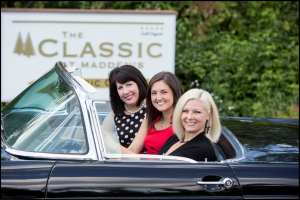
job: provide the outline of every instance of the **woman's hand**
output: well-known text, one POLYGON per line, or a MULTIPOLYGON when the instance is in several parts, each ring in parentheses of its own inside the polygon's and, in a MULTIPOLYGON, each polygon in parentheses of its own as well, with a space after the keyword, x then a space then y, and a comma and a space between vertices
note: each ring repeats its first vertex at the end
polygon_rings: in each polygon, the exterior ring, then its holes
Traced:
POLYGON ((148 116, 144 117, 143 121, 138 132, 136 136, 128 148, 128 150, 137 154, 144 148, 145 140, 146 137, 148 132, 147 128, 148 126, 148 122, 147 117, 148 116))
POLYGON ((106 153, 115 154, 120 154, 121 152, 119 140, 116 135, 117 134, 109 133, 108 131, 104 130, 102 130, 102 134, 104 145, 104 147, 106 151, 106 153))

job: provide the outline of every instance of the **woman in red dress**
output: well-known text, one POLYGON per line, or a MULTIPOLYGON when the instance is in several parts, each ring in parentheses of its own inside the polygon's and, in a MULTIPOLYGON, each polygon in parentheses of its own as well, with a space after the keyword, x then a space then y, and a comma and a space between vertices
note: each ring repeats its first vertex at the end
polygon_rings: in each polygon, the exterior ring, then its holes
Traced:
POLYGON ((169 72, 161 72, 153 76, 149 83, 149 86, 147 90, 146 99, 147 104, 146 113, 147 113, 146 118, 142 123, 140 128, 136 136, 131 144, 127 149, 122 147, 122 153, 126 154, 131 153, 139 153, 144 146, 147 150, 146 154, 157 154, 160 149, 168 139, 168 138, 174 134, 173 130, 172 121, 173 112, 177 102, 180 97, 183 93, 183 90, 181 86, 179 81, 175 75, 169 72))

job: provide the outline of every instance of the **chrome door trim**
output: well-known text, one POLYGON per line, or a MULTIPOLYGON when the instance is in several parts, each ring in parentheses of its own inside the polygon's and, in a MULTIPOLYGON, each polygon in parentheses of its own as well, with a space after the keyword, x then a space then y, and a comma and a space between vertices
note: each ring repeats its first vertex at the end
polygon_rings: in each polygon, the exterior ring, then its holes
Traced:
MULTIPOLYGON (((178 156, 159 155, 145 154, 122 154, 122 158, 155 158, 168 160, 185 161, 191 163, 198 163, 198 162, 192 159, 178 156)), ((123 161, 125 161, 124 159, 123 161)))
POLYGON ((88 94, 85 90, 72 76, 65 68, 62 62, 57 62, 54 67, 56 72, 61 79, 67 84, 77 97, 81 111, 81 115, 84 129, 86 135, 87 149, 87 153, 83 154, 70 154, 38 152, 26 151, 18 150, 13 148, 7 143, 1 129, 1 145, 3 149, 7 152, 12 155, 24 157, 28 157, 36 159, 40 159, 63 160, 100 160, 96 150, 94 138, 92 128, 89 119, 88 106, 85 102, 90 99, 88 94))

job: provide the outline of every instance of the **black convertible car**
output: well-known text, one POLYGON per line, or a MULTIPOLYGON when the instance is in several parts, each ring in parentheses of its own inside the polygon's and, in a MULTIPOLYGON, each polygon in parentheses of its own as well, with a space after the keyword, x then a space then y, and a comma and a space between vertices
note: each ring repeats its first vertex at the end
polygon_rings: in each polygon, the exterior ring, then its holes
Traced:
POLYGON ((299 198, 299 120, 244 118, 235 118, 221 117, 222 133, 219 142, 214 147, 218 160, 213 162, 199 162, 187 158, 172 156, 122 154, 118 145, 112 146, 105 141, 108 136, 119 142, 113 126, 110 131, 104 129, 102 124, 105 117, 111 110, 109 102, 95 102, 90 99, 88 92, 94 92, 95 89, 80 77, 79 69, 64 66, 60 61, 54 67, 20 94, 1 111, 1 199, 13 198, 18 199, 93 199, 114 198, 133 199, 137 198, 194 199, 227 198, 231 199, 276 198, 299 198))

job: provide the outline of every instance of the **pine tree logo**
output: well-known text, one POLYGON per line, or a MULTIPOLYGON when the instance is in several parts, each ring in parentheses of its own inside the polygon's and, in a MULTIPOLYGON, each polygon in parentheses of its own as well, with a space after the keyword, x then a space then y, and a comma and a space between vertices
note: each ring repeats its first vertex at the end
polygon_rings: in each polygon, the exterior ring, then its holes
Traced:
POLYGON ((20 55, 22 52, 23 54, 23 44, 22 39, 20 33, 19 34, 15 48, 14 53, 18 53, 20 55))
POLYGON ((18 37, 14 51, 14 53, 18 53, 19 55, 23 53, 23 54, 28 56, 29 57, 31 55, 35 55, 31 40, 30 35, 29 33, 28 33, 25 45, 23 43, 20 32, 18 36, 18 37))

